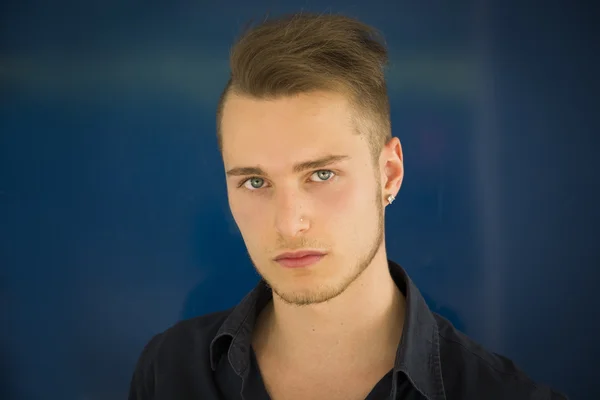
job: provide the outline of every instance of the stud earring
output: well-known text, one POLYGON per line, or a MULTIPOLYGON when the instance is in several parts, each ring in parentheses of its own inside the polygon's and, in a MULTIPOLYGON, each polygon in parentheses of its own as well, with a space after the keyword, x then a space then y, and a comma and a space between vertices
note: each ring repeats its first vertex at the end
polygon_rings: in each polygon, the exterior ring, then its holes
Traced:
POLYGON ((395 197, 391 194, 389 195, 388 195, 387 199, 390 205, 391 204, 392 204, 395 199, 395 197))

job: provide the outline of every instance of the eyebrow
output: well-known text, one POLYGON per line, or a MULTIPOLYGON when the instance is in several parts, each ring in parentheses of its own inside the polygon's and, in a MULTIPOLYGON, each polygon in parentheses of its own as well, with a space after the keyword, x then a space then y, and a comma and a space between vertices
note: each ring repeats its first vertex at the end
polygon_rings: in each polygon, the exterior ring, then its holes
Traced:
MULTIPOLYGON (((327 155, 327 156, 314 160, 307 161, 295 164, 293 167, 293 173, 299 173, 308 170, 322 168, 334 163, 351 158, 346 155, 327 155)), ((268 175, 263 169, 257 166, 258 167, 234 167, 226 172, 227 176, 236 176, 259 175, 264 176, 268 175)))

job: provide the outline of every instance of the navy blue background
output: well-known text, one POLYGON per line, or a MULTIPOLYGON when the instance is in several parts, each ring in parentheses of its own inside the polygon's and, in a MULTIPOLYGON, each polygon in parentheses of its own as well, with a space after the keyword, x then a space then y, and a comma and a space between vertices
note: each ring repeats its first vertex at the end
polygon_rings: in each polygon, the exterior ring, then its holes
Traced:
POLYGON ((177 321, 234 305, 258 281, 228 208, 222 165, 216 144, 214 116, 217 98, 228 77, 228 48, 244 23, 269 11, 275 14, 300 10, 342 12, 379 27, 387 38, 392 63, 388 74, 394 134, 403 142, 406 165, 405 184, 386 217, 389 257, 403 265, 425 294, 430 305, 479 342, 514 359, 530 376, 566 392, 574 399, 598 399, 598 333, 599 232, 597 152, 598 45, 592 5, 574 1, 409 1, 327 2, 230 1, 221 3, 188 0, 154 1, 29 1, 3 1, 0 10, 0 399, 125 399, 136 358, 149 337, 177 321))

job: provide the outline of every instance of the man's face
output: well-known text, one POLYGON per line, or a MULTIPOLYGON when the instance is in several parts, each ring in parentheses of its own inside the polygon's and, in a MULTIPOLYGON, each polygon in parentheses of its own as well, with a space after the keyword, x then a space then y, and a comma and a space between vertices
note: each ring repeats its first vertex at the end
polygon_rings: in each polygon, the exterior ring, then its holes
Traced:
POLYGON ((374 164, 366 136, 355 134, 351 107, 342 95, 321 92, 269 100, 260 100, 231 95, 226 102, 221 126, 224 164, 227 174, 228 199, 232 214, 240 230, 255 268, 279 296, 286 302, 301 305, 323 302, 343 292, 371 262, 383 244, 383 195, 380 183, 384 176, 379 164, 374 164), (323 251, 327 254, 311 266, 300 268, 287 268, 274 260, 279 254, 306 249, 323 251), (307 165, 302 170, 294 167, 306 162, 326 159, 331 156, 337 157, 332 163, 307 165))

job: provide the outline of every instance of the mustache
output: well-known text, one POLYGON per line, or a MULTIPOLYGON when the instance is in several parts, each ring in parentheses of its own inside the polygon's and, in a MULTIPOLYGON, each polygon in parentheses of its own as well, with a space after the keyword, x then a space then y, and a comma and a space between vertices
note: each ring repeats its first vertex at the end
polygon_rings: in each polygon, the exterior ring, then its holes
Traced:
POLYGON ((327 246, 320 241, 312 239, 304 238, 299 238, 295 240, 281 238, 278 239, 276 248, 274 250, 275 252, 286 251, 292 251, 305 249, 309 248, 315 250, 326 250, 327 246))

